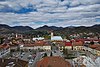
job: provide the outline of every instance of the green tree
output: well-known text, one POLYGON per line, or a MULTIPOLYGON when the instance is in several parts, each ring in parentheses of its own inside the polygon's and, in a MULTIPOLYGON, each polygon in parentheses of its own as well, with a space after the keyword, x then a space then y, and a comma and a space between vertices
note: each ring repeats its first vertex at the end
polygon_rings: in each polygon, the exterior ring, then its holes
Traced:
POLYGON ((47 57, 47 54, 45 52, 44 57, 47 57))
POLYGON ((50 55, 51 56, 53 56, 52 51, 50 55))
POLYGON ((93 45, 94 44, 93 40, 91 43, 90 41, 90 45, 93 45))
POLYGON ((63 54, 66 56, 68 56, 68 49, 63 48, 63 54))

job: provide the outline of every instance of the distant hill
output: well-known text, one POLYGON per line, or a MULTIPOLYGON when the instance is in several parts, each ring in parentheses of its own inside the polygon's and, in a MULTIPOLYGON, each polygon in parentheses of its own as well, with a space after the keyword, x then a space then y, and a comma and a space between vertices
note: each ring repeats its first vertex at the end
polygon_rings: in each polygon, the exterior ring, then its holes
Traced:
MULTIPOLYGON (((0 24, 0 33, 24 33, 29 32, 34 34, 34 32, 36 36, 37 33, 36 32, 39 31, 44 32, 45 31, 50 31, 48 32, 52 31, 59 34, 70 34, 79 33, 88 32, 92 32, 97 33, 95 32, 100 33, 100 24, 88 27, 82 26, 77 27, 71 26, 63 28, 63 27, 49 26, 45 25, 36 29, 34 29, 28 26, 17 26, 11 27, 7 25, 3 24, 0 24)), ((38 32, 40 34, 42 33, 38 32)))
POLYGON ((34 29, 28 26, 16 26, 11 28, 17 32, 28 32, 33 30, 34 29))
POLYGON ((42 27, 40 27, 35 30, 40 31, 49 31, 60 30, 64 28, 62 27, 50 26, 45 25, 42 27))
POLYGON ((28 32, 34 30, 34 29, 28 26, 17 26, 11 27, 7 25, 3 24, 0 24, 0 33, 21 33, 28 32))
POLYGON ((63 27, 49 26, 45 25, 42 27, 37 28, 36 30, 39 31, 53 31, 57 33, 68 34, 77 33, 90 32, 95 32, 93 33, 97 32, 100 33, 100 24, 92 26, 88 27, 82 26, 77 27, 71 26, 63 28, 63 27))
POLYGON ((9 26, 4 24, 0 24, 0 33, 8 33, 12 32, 12 28, 9 26))

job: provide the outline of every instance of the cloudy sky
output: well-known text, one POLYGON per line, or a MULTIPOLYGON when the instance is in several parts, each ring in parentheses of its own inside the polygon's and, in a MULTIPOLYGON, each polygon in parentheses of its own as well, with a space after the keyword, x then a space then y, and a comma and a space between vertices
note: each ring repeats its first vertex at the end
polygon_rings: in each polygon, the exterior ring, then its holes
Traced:
POLYGON ((45 25, 52 26, 56 26, 60 27, 60 26, 64 27, 69 26, 90 26, 96 24, 100 24, 100 0, 0 0, 0 24, 7 24, 11 26, 20 26, 18 25, 26 26, 30 26, 34 28, 35 28, 45 25))

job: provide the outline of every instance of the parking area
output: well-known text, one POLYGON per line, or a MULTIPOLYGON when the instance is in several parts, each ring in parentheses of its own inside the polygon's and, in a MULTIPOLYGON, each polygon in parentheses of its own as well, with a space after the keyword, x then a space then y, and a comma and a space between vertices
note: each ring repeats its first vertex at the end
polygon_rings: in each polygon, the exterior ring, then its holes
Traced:
POLYGON ((36 56, 36 51, 13 51, 15 52, 11 52, 7 55, 3 57, 6 58, 20 58, 21 59, 29 62, 29 67, 33 67, 34 64, 34 60, 36 56))

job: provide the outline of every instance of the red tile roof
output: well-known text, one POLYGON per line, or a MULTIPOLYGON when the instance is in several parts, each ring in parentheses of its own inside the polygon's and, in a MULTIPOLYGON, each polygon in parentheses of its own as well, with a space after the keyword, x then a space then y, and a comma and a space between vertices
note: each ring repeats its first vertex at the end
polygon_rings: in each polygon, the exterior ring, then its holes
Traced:
POLYGON ((65 46, 72 46, 72 43, 70 42, 65 42, 65 46))
POLYGON ((84 43, 84 39, 77 39, 74 41, 79 42, 80 42, 80 41, 84 43))
POLYGON ((100 41, 100 39, 84 39, 84 41, 100 41))
POLYGON ((2 44, 1 46, 0 44, 0 49, 8 49, 10 46, 7 44, 2 44))
POLYGON ((31 44, 32 43, 26 44, 24 44, 25 47, 29 47, 40 46, 47 46, 51 45, 47 43, 49 42, 41 41, 36 41, 35 43, 31 44))
POLYGON ((80 41, 78 42, 73 42, 73 46, 83 46, 84 44, 84 43, 80 41))
POLYGON ((41 60, 37 62, 36 67, 71 67, 71 64, 67 61, 65 61, 62 57, 56 56, 52 56, 54 57, 46 57, 41 60))
POLYGON ((95 49, 98 50, 99 50, 100 52, 100 46, 95 49))
POLYGON ((100 44, 95 44, 93 45, 88 46, 93 49, 100 50, 100 44))
POLYGON ((24 44, 24 47, 33 47, 35 45, 33 44, 24 44))

